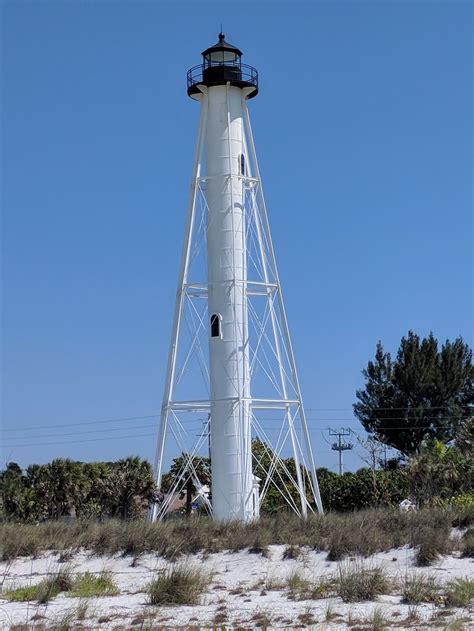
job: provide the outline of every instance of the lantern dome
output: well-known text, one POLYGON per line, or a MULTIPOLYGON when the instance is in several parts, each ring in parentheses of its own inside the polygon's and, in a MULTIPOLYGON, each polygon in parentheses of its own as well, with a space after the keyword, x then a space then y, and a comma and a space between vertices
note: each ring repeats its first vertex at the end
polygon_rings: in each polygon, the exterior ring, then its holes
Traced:
POLYGON ((251 88, 245 98, 252 98, 258 94, 258 74, 256 69, 251 66, 242 63, 241 58, 243 54, 240 49, 225 41, 225 35, 221 32, 218 37, 218 42, 202 52, 203 60, 201 64, 190 69, 187 76, 188 94, 192 99, 201 93, 199 85, 210 87, 229 84, 241 88, 251 88))
POLYGON ((225 41, 225 35, 221 32, 218 37, 218 42, 204 51, 203 50, 202 55, 206 61, 210 62, 225 63, 237 62, 243 54, 238 48, 225 41))

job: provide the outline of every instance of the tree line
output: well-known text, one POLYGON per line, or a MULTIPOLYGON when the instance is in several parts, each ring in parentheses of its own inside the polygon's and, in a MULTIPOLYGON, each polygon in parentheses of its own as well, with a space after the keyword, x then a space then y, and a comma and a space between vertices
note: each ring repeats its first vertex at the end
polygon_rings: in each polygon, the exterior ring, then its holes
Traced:
POLYGON ((0 472, 0 516, 6 519, 16 519, 20 521, 33 522, 74 516, 80 519, 94 519, 115 518, 128 519, 145 517, 149 507, 157 497, 157 493, 153 478, 151 465, 145 460, 138 457, 129 457, 115 462, 98 462, 88 463, 78 462, 67 459, 56 459, 45 465, 29 465, 24 472, 17 463, 9 463, 4 470, 0 472))
MULTIPOLYGON (((144 519, 153 503, 161 500, 166 492, 178 481, 177 495, 186 499, 182 512, 189 515, 191 511, 191 500, 196 490, 190 478, 176 479, 182 469, 183 455, 174 459, 169 472, 164 477, 162 489, 158 490, 154 482, 150 464, 137 456, 110 463, 83 463, 60 458, 44 465, 32 465, 24 471, 15 463, 9 463, 0 474, 0 520, 32 522, 73 517, 86 520, 123 519, 144 519)), ((474 505, 474 460, 472 456, 471 442, 474 431, 472 418, 454 444, 445 445, 439 441, 427 443, 422 450, 396 469, 367 467, 340 475, 321 467, 317 471, 322 501, 326 511, 348 511, 381 506, 397 506, 404 498, 411 497, 418 505, 433 504, 440 505, 454 503, 474 505), (463 435, 469 435, 468 440, 464 442, 463 435)), ((269 486, 261 508, 263 514, 274 514, 288 509, 287 503, 274 484, 269 486)), ((253 443, 253 451, 258 464, 254 472, 263 479, 272 457, 270 447, 256 439, 253 443)), ((296 505, 299 499, 296 490, 292 489, 289 476, 295 477, 295 464, 293 458, 289 458, 277 465, 276 478, 289 487, 296 505)), ((195 456, 193 464, 202 482, 210 483, 213 475, 209 459, 195 456)), ((302 475, 309 483, 308 471, 302 466, 302 475)))

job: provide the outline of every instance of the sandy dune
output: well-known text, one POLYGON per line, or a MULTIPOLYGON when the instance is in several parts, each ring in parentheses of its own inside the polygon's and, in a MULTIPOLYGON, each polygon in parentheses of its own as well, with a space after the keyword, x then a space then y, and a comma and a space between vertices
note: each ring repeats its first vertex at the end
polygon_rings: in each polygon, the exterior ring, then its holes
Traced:
MULTIPOLYGON (((2 589, 34 584, 42 580, 47 574, 68 566, 73 573, 110 571, 120 591, 118 596, 88 599, 85 619, 73 622, 73 628, 95 629, 160 628, 188 627, 213 628, 254 628, 258 625, 270 628, 288 628, 305 627, 330 629, 363 628, 363 622, 372 617, 375 610, 385 618, 388 628, 408 629, 445 628, 454 621, 459 621, 454 628, 474 629, 474 609, 446 609, 444 605, 424 604, 414 607, 401 603, 400 594, 381 596, 377 601, 348 604, 336 597, 313 600, 291 600, 284 585, 287 578, 296 571, 308 579, 316 580, 321 577, 328 577, 338 571, 338 563, 326 561, 326 554, 306 549, 301 560, 282 560, 284 546, 272 545, 267 558, 246 551, 192 556, 185 560, 212 573, 212 581, 199 606, 153 607, 147 604, 146 586, 157 572, 170 566, 170 562, 151 554, 142 556, 132 564, 133 558, 128 556, 98 557, 85 552, 76 553, 67 564, 58 562, 59 554, 48 553, 38 558, 20 558, 0 565, 2 589), (408 619, 414 612, 417 619, 408 619)), ((455 578, 474 577, 474 560, 462 559, 455 555, 446 556, 429 568, 414 568, 413 550, 405 547, 374 555, 362 562, 371 566, 382 566, 391 577, 401 580, 409 571, 435 576, 443 584, 455 578)), ((74 620, 80 600, 61 594, 45 605, 39 605, 35 602, 15 603, 0 599, 0 627, 8 630, 12 625, 26 623, 49 626, 67 616, 74 620)), ((343 563, 357 563, 355 559, 343 563)))

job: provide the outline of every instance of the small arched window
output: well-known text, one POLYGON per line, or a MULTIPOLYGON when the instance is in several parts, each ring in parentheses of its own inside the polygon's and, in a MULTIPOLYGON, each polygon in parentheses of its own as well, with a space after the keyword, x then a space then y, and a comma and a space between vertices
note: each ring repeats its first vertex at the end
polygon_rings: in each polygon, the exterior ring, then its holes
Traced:
POLYGON ((221 337, 221 318, 220 314, 212 314, 210 318, 211 337, 221 337))
POLYGON ((245 154, 240 154, 239 159, 239 174, 245 176, 246 174, 245 154))

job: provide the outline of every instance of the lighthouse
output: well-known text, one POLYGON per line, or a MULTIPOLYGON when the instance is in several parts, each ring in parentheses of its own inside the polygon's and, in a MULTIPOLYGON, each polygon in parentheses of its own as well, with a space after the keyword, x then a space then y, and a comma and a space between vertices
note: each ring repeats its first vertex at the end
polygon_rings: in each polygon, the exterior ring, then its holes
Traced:
POLYGON ((221 31, 216 43, 202 51, 202 62, 187 72, 187 94, 200 104, 200 114, 184 241, 155 462, 156 482, 160 488, 168 438, 173 439, 182 455, 182 469, 172 489, 154 509, 153 519, 162 518, 171 507, 173 494, 186 482, 191 482, 202 503, 214 519, 249 521, 258 518, 262 501, 273 484, 291 508, 304 517, 311 510, 322 510, 309 429, 306 420, 275 259, 247 105, 258 93, 258 74, 255 68, 242 62, 242 51, 228 42, 221 31), (191 378, 189 392, 178 393, 184 375, 190 368, 193 357, 197 358, 206 394, 196 397, 189 393, 195 386, 191 378), (204 494, 198 457, 207 446, 210 462, 210 493, 204 494), (198 419, 203 423, 203 430, 194 442, 189 437, 198 419), (198 273, 192 268, 199 255, 203 260, 198 273), (291 471, 285 459, 290 454, 295 465, 291 471), (255 457, 253 445, 258 444, 260 456, 255 457))

